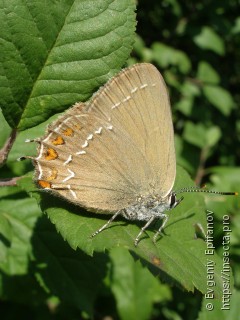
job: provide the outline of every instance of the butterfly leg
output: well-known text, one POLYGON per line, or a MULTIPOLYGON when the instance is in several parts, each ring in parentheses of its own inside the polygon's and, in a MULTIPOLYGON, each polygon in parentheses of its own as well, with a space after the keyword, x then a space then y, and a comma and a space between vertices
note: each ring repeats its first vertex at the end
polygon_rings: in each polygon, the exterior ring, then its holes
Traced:
POLYGON ((140 237, 142 234, 147 228, 154 220, 155 218, 156 220, 156 216, 153 215, 141 229, 134 242, 135 246, 137 246, 139 241, 140 237))
POLYGON ((108 221, 108 222, 104 224, 101 228, 94 232, 91 236, 92 238, 94 237, 108 227, 113 220, 121 213, 121 210, 117 211, 108 221))
POLYGON ((164 226, 165 226, 167 222, 169 217, 168 215, 163 213, 162 216, 163 221, 161 226, 155 234, 153 238, 153 241, 155 244, 158 236, 164 228, 164 226))

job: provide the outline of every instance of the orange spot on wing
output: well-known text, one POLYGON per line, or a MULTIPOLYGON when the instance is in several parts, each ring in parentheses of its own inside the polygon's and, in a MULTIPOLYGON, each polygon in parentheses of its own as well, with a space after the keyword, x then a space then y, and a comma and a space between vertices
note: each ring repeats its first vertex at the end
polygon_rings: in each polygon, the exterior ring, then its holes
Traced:
POLYGON ((38 183, 40 187, 45 188, 51 188, 51 184, 48 182, 43 180, 39 180, 38 183))
POLYGON ((61 145, 65 143, 64 139, 60 136, 57 136, 56 139, 55 139, 51 142, 55 145, 61 145))
POLYGON ((57 158, 58 156, 57 152, 53 149, 52 148, 48 148, 46 153, 45 156, 45 160, 53 160, 57 158))
POLYGON ((47 176, 47 181, 51 181, 57 178, 58 171, 56 170, 58 169, 53 168, 51 175, 48 177, 47 176))
POLYGON ((70 128, 68 128, 63 131, 63 135, 68 136, 73 136, 74 131, 70 128))

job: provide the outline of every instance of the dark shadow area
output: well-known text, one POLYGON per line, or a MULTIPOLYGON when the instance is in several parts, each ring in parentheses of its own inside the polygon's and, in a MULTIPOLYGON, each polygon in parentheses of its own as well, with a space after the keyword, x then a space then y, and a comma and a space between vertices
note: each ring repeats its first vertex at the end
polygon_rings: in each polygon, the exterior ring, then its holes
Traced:
POLYGON ((12 243, 8 240, 10 239, 7 239, 4 235, 0 233, 0 242, 2 242, 4 246, 7 246, 5 247, 10 248, 11 244, 12 243))
POLYGON ((95 253, 92 257, 79 250, 73 250, 68 244, 57 232, 54 226, 45 215, 37 220, 31 241, 32 253, 29 259, 29 266, 25 275, 13 276, 0 271, 0 275, 2 282, 2 291, 4 295, 5 302, 1 301, 1 319, 82 319, 81 314, 84 311, 93 316, 95 308, 94 307, 96 297, 101 298, 98 291, 102 290, 104 278, 107 274, 109 259, 106 254, 95 253))

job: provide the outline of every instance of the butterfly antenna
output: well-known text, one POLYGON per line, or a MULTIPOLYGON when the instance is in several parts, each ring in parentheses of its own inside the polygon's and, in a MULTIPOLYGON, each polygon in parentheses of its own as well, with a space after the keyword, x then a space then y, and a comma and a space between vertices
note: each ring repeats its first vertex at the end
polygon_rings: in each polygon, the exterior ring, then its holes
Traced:
POLYGON ((200 187, 192 186, 194 187, 187 187, 180 189, 173 193, 177 194, 184 193, 198 192, 203 193, 207 193, 223 195, 238 195, 238 192, 222 192, 211 190, 207 190, 205 189, 206 185, 204 185, 200 187))

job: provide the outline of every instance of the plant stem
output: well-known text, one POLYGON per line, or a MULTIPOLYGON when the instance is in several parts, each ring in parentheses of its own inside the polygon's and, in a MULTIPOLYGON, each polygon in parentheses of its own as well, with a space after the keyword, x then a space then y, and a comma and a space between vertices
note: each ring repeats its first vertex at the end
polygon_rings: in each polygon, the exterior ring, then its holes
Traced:
POLYGON ((1 179, 0 182, 0 187, 9 186, 17 186, 17 180, 18 180, 22 177, 13 177, 15 178, 11 178, 1 179))
POLYGON ((206 162, 209 149, 208 145, 201 150, 199 164, 196 175, 195 180, 196 185, 200 186, 205 172, 205 164, 206 162))
POLYGON ((15 129, 13 129, 10 135, 2 149, 0 151, 0 167, 1 167, 6 163, 8 156, 9 153, 12 147, 17 135, 17 130, 15 129))

